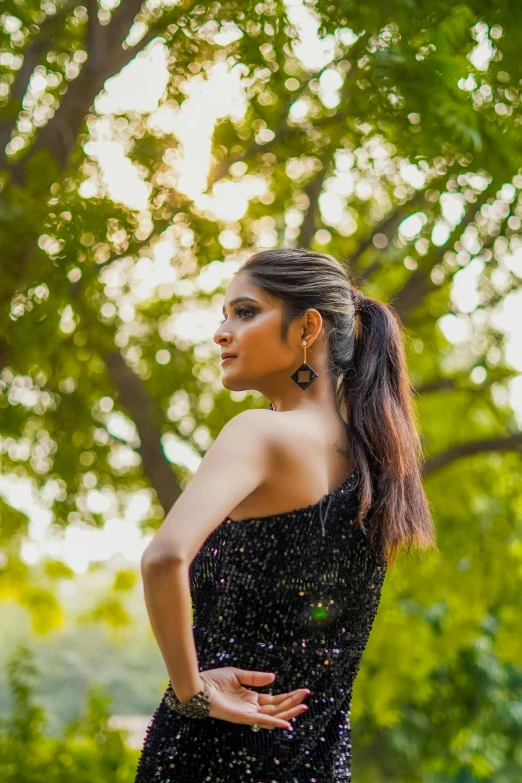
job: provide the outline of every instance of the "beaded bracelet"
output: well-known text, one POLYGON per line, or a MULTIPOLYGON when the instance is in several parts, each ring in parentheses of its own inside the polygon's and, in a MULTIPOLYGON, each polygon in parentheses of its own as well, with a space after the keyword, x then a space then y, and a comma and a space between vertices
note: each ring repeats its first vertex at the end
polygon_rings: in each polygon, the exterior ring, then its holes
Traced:
POLYGON ((203 690, 194 695, 188 702, 181 702, 176 696, 173 690, 170 681, 165 694, 165 700, 169 708, 187 717, 196 718, 205 718, 209 716, 210 708, 210 695, 205 686, 203 690))

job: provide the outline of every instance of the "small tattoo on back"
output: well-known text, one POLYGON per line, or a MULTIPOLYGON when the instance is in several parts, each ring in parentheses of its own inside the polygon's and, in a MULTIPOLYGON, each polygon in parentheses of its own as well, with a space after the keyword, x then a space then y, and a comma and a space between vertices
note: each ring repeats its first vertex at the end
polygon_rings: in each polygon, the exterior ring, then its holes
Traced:
POLYGON ((349 458, 348 450, 343 448, 344 447, 339 446, 337 442, 335 442, 332 446, 332 448, 344 457, 349 458))

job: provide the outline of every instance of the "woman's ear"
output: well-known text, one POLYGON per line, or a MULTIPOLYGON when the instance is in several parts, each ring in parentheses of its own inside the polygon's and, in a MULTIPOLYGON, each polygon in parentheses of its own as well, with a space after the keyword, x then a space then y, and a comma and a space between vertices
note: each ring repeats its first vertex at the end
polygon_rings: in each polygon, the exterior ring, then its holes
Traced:
POLYGON ((318 337, 321 331, 323 323, 323 319, 322 316, 318 310, 314 308, 310 308, 306 313, 305 325, 303 329, 303 334, 301 339, 307 341, 307 348, 310 348, 318 337))

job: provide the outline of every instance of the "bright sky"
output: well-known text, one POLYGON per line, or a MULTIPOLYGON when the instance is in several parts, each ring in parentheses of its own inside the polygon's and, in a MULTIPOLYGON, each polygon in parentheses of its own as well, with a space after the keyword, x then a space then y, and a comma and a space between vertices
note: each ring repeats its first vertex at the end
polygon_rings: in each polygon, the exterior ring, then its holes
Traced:
MULTIPOLYGON (((193 77, 181 108, 161 103, 168 80, 165 45, 158 38, 118 75, 107 82, 105 93, 98 98, 95 106, 100 116, 85 151, 98 163, 110 198, 145 213, 148 207, 149 187, 125 153, 123 145, 113 137, 109 117, 113 112, 131 110, 149 114, 149 124, 176 138, 171 159, 174 186, 194 200, 196 207, 218 218, 226 224, 219 237, 224 250, 232 251, 239 247, 233 224, 245 214, 250 198, 266 194, 266 184, 261 177, 247 176, 236 182, 219 182, 209 193, 205 193, 210 160, 210 139, 216 121, 225 115, 242 116, 246 107, 241 85, 242 68, 217 65, 209 78, 193 77)), ((91 561, 121 558, 137 563, 149 538, 143 538, 138 525, 147 513, 149 494, 144 490, 119 500, 113 493, 97 491, 94 474, 89 488, 89 476, 83 501, 86 509, 104 514, 107 521, 103 529, 93 529, 79 522, 69 525, 63 536, 52 530, 51 505, 61 488, 52 481, 39 499, 28 479, 0 475, 0 492, 12 505, 30 515, 30 540, 23 545, 23 559, 32 564, 45 554, 65 560, 77 573, 85 570, 91 561)), ((339 153, 336 176, 329 178, 319 204, 324 221, 349 235, 355 227, 346 206, 346 199, 353 191, 362 199, 375 193, 375 183, 358 175, 351 152, 339 153)), ((476 284, 483 262, 476 258, 454 276, 453 297, 458 314, 445 316, 440 322, 441 330, 457 347, 469 343, 471 327, 481 326, 476 284)), ((335 41, 332 36, 318 40, 317 25, 310 11, 298 0, 290 0, 287 4, 301 34, 301 43, 296 52, 308 69, 324 69, 332 59, 335 41)), ((135 285, 135 302, 150 295, 151 289, 171 284, 177 275, 171 261, 176 249, 169 239, 156 245, 152 259, 141 259, 129 273, 135 285)), ((522 374, 522 341, 519 330, 522 293, 507 296, 495 317, 495 324, 508 332, 507 359, 522 374)), ((200 349, 215 353, 212 339, 219 317, 219 309, 214 313, 183 314, 170 327, 179 337, 201 343, 200 349)), ((132 423, 112 409, 112 400, 103 398, 100 413, 108 429, 128 441, 113 456, 121 465, 136 458, 131 444, 137 439, 132 423)), ((443 245, 453 225, 460 221, 464 207, 460 195, 447 193, 443 200, 442 217, 433 230, 432 242, 443 245)), ((186 465, 195 472, 200 459, 187 445, 172 436, 164 439, 165 452, 172 462, 186 465)), ((235 271, 235 262, 208 265, 199 283, 212 291, 235 271)), ((321 98, 327 107, 337 105, 341 79, 336 71, 328 68, 321 77, 321 98)), ((496 282, 501 284, 507 269, 522 277, 522 245, 513 252, 504 254, 496 282)), ((492 55, 489 39, 480 33, 471 59, 478 70, 485 70, 492 55)), ((404 239, 415 240, 427 218, 420 212, 404 220, 399 230, 404 239)), ((414 188, 424 186, 424 172, 406 160, 397 175, 414 188)), ((111 271, 114 299, 124 320, 133 321, 133 301, 122 301, 118 293, 118 269, 111 271)), ((510 398, 522 427, 522 375, 511 384, 510 398)), ((259 246, 268 247, 276 241, 267 206, 267 217, 260 229, 259 246)), ((184 396, 182 392, 173 395, 168 415, 177 420, 183 415, 184 396)), ((98 192, 99 184, 94 176, 83 182, 80 193, 87 198, 98 192)), ((308 111, 305 101, 296 101, 291 109, 295 117, 304 117, 308 111)), ((288 176, 299 176, 301 160, 289 160, 288 176)), ((356 37, 346 28, 339 36, 348 46, 356 37)), ((287 226, 298 225, 299 215, 286 214, 287 226)), ((166 350, 158 353, 158 364, 167 363, 171 357, 166 350)), ((471 379, 478 384, 484 380, 479 369, 471 379)), ((190 235, 180 238, 181 245, 190 246, 190 235)), ((65 313, 63 330, 73 329, 65 313)), ((513 194, 506 185, 505 200, 510 200, 513 194)), ((464 79, 462 89, 473 89, 464 79)), ((241 163, 234 174, 242 175, 241 163)), ((233 25, 226 34, 234 36, 233 25)), ((382 161, 388 156, 383 146, 382 161)), ((480 181, 472 186, 481 189, 480 181)))

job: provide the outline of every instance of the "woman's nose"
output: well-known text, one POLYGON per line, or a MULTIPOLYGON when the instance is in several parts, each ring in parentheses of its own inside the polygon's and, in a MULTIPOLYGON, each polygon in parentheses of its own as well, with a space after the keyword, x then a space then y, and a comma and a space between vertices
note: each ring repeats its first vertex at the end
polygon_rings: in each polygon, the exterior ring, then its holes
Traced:
POLYGON ((216 332, 214 336, 214 341, 217 345, 221 345, 229 341, 230 337, 219 328, 216 332))

